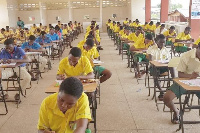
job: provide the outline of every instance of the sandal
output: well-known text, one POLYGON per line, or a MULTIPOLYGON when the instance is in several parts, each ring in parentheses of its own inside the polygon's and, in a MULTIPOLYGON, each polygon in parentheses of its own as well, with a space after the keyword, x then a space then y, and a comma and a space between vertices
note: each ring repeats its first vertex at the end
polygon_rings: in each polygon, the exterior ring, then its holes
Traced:
POLYGON ((163 101, 164 94, 160 94, 158 97, 159 101, 163 101))
POLYGON ((171 122, 174 124, 179 124, 180 122, 180 113, 179 115, 175 115, 175 112, 173 115, 173 118, 171 122))

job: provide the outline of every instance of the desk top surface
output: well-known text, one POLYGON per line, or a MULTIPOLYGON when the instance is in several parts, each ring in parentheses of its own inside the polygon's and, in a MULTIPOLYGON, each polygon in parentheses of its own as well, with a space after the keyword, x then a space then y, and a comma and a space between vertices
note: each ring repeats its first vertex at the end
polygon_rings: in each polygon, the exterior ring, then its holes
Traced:
POLYGON ((172 80, 177 83, 177 84, 183 88, 188 91, 200 91, 200 87, 196 86, 190 86, 179 81, 182 80, 191 80, 188 78, 176 78, 172 80))
POLYGON ((156 61, 150 61, 150 63, 156 67, 168 67, 168 63, 163 63, 156 61))

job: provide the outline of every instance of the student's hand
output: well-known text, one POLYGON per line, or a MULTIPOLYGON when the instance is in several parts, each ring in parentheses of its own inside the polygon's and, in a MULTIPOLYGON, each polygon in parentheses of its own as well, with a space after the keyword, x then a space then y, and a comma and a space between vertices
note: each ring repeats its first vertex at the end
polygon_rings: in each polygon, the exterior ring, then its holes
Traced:
POLYGON ((26 47, 25 52, 29 52, 31 50, 27 48, 26 47))
POLYGON ((57 80, 64 80, 65 79, 65 75, 57 75, 56 79, 57 77, 57 80))
POLYGON ((195 78, 199 77, 199 73, 195 72, 193 72, 190 77, 190 79, 197 79, 195 78))

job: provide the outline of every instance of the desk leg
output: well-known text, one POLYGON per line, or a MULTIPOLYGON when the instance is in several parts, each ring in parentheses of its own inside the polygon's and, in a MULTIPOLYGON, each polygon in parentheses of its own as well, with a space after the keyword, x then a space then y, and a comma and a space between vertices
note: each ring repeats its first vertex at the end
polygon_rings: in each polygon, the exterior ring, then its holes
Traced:
MULTIPOLYGON (((180 131, 182 127, 182 133, 184 133, 183 119, 183 111, 184 113, 182 105, 181 97, 179 98, 180 110, 180 118, 179 129, 175 130, 178 131, 180 131)), ((181 90, 180 86, 179 85, 179 93, 181 93, 180 89, 181 90)))

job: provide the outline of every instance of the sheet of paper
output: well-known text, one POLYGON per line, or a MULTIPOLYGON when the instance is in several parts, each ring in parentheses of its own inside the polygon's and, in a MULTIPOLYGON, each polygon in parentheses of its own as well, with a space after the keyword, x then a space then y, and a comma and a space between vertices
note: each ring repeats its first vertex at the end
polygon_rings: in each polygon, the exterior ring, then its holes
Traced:
POLYGON ((169 63, 169 60, 155 60, 160 63, 165 64, 169 63))
POLYGON ((11 63, 9 64, 0 64, 0 67, 13 66, 17 65, 15 64, 17 63, 11 63))
POLYGON ((105 62, 101 62, 100 60, 93 60, 94 65, 95 64, 100 64, 105 62))
POLYGON ((193 79, 189 80, 178 80, 181 82, 187 85, 192 86, 196 86, 200 87, 200 79, 193 79))
POLYGON ((41 53, 39 52, 27 52, 24 54, 29 55, 36 55, 41 53))

